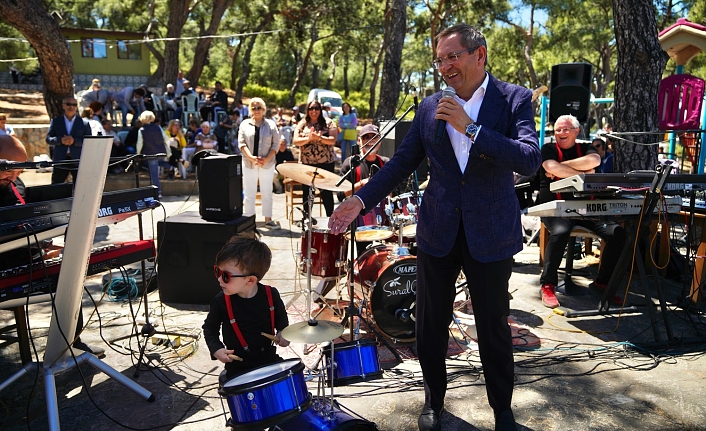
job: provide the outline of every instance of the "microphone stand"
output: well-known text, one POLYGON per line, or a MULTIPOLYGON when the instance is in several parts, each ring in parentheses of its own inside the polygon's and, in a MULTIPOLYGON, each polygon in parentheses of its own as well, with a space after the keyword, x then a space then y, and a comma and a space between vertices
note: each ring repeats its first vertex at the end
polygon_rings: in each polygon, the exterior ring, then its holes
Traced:
MULTIPOLYGON (((357 336, 353 320, 355 316, 363 320, 376 337, 376 338, 382 342, 395 357, 399 364, 403 362, 401 357, 385 337, 378 332, 371 323, 366 320, 354 305, 355 292, 354 287, 355 233, 357 226, 357 217, 351 224, 350 239, 351 237, 351 245, 350 258, 348 264, 348 282, 349 304, 346 308, 342 322, 348 320, 348 324, 350 329, 350 340, 353 341, 357 336)), ((339 186, 351 175, 351 197, 355 192, 355 175, 353 174, 360 165, 361 161, 379 146, 381 142, 412 109, 416 109, 417 105, 415 96, 415 103, 406 110, 402 115, 373 145, 364 156, 360 157, 360 147, 357 143, 352 146, 351 151, 351 161, 349 170, 341 176, 336 185, 339 186)))
MULTIPOLYGON (((140 369, 149 338, 157 334, 161 335, 172 336, 189 337, 189 334, 176 333, 161 331, 156 331, 155 327, 150 323, 148 303, 148 285, 146 277, 146 266, 144 259, 140 261, 141 267, 141 274, 143 290, 142 299, 144 306, 145 321, 139 332, 135 324, 135 331, 126 336, 120 337, 113 340, 115 342, 136 336, 140 353, 135 367, 134 378, 138 378, 140 374, 140 369), (144 339, 140 344, 140 335, 144 339)), ((133 168, 135 175, 135 183, 136 189, 140 187, 139 175, 141 168, 140 159, 162 158, 166 156, 165 152, 153 155, 134 155, 130 157, 130 162, 133 168)), ((144 235, 142 213, 137 213, 139 240, 144 240, 144 235)), ((150 285, 156 269, 156 268, 150 277, 150 285)), ((130 169, 129 165, 126 170, 130 169)))

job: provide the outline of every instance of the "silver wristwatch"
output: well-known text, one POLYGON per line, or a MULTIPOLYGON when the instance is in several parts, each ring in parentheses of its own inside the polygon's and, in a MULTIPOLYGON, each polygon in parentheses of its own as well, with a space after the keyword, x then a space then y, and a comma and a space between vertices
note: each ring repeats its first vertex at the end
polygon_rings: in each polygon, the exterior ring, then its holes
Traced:
POLYGON ((465 135, 469 137, 473 142, 479 130, 479 126, 475 123, 471 123, 466 126, 465 131, 465 135))

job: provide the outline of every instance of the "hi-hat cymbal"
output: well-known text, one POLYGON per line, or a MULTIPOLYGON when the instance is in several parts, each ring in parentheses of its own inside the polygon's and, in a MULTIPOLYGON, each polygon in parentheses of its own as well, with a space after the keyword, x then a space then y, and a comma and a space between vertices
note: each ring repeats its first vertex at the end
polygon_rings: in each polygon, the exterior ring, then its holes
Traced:
POLYGON ((337 323, 325 320, 310 320, 293 324, 288 326, 282 330, 282 336, 289 341, 301 343, 317 343, 334 340, 342 334, 344 330, 343 326, 337 323))
POLYGON ((282 175, 293 179, 293 180, 305 185, 314 186, 320 189, 334 191, 345 191, 352 190, 352 185, 348 180, 344 180, 340 185, 336 185, 341 178, 334 173, 315 167, 303 164, 295 163, 282 163, 275 168, 282 175))

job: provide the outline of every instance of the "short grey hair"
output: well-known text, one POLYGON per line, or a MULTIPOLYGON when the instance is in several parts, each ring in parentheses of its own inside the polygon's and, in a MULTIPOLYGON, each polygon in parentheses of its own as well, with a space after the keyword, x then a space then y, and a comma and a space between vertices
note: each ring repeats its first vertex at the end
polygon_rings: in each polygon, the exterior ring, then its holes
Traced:
POLYGON ((561 120, 569 120, 574 128, 578 128, 580 127, 580 123, 578 119, 574 116, 570 114, 566 114, 558 117, 555 122, 555 124, 561 120))
POLYGON ((155 114, 151 111, 147 110, 142 112, 139 116, 139 120, 141 121, 143 125, 152 123, 156 119, 155 114))

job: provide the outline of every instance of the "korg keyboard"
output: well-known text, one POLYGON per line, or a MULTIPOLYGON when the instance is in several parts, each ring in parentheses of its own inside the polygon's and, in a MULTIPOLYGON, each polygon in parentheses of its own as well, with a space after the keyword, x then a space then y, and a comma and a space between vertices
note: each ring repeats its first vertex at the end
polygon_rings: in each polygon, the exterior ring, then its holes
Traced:
MULTIPOLYGON (((531 216, 548 217, 576 218, 614 216, 615 217, 634 216, 639 215, 643 205, 643 198, 634 198, 610 199, 599 199, 591 200, 587 199, 575 200, 557 200, 541 204, 528 208, 527 214, 531 216)), ((679 213, 682 209, 682 201, 681 197, 675 196, 665 197, 666 213, 679 213)), ((654 212, 665 211, 661 203, 654 212)))

